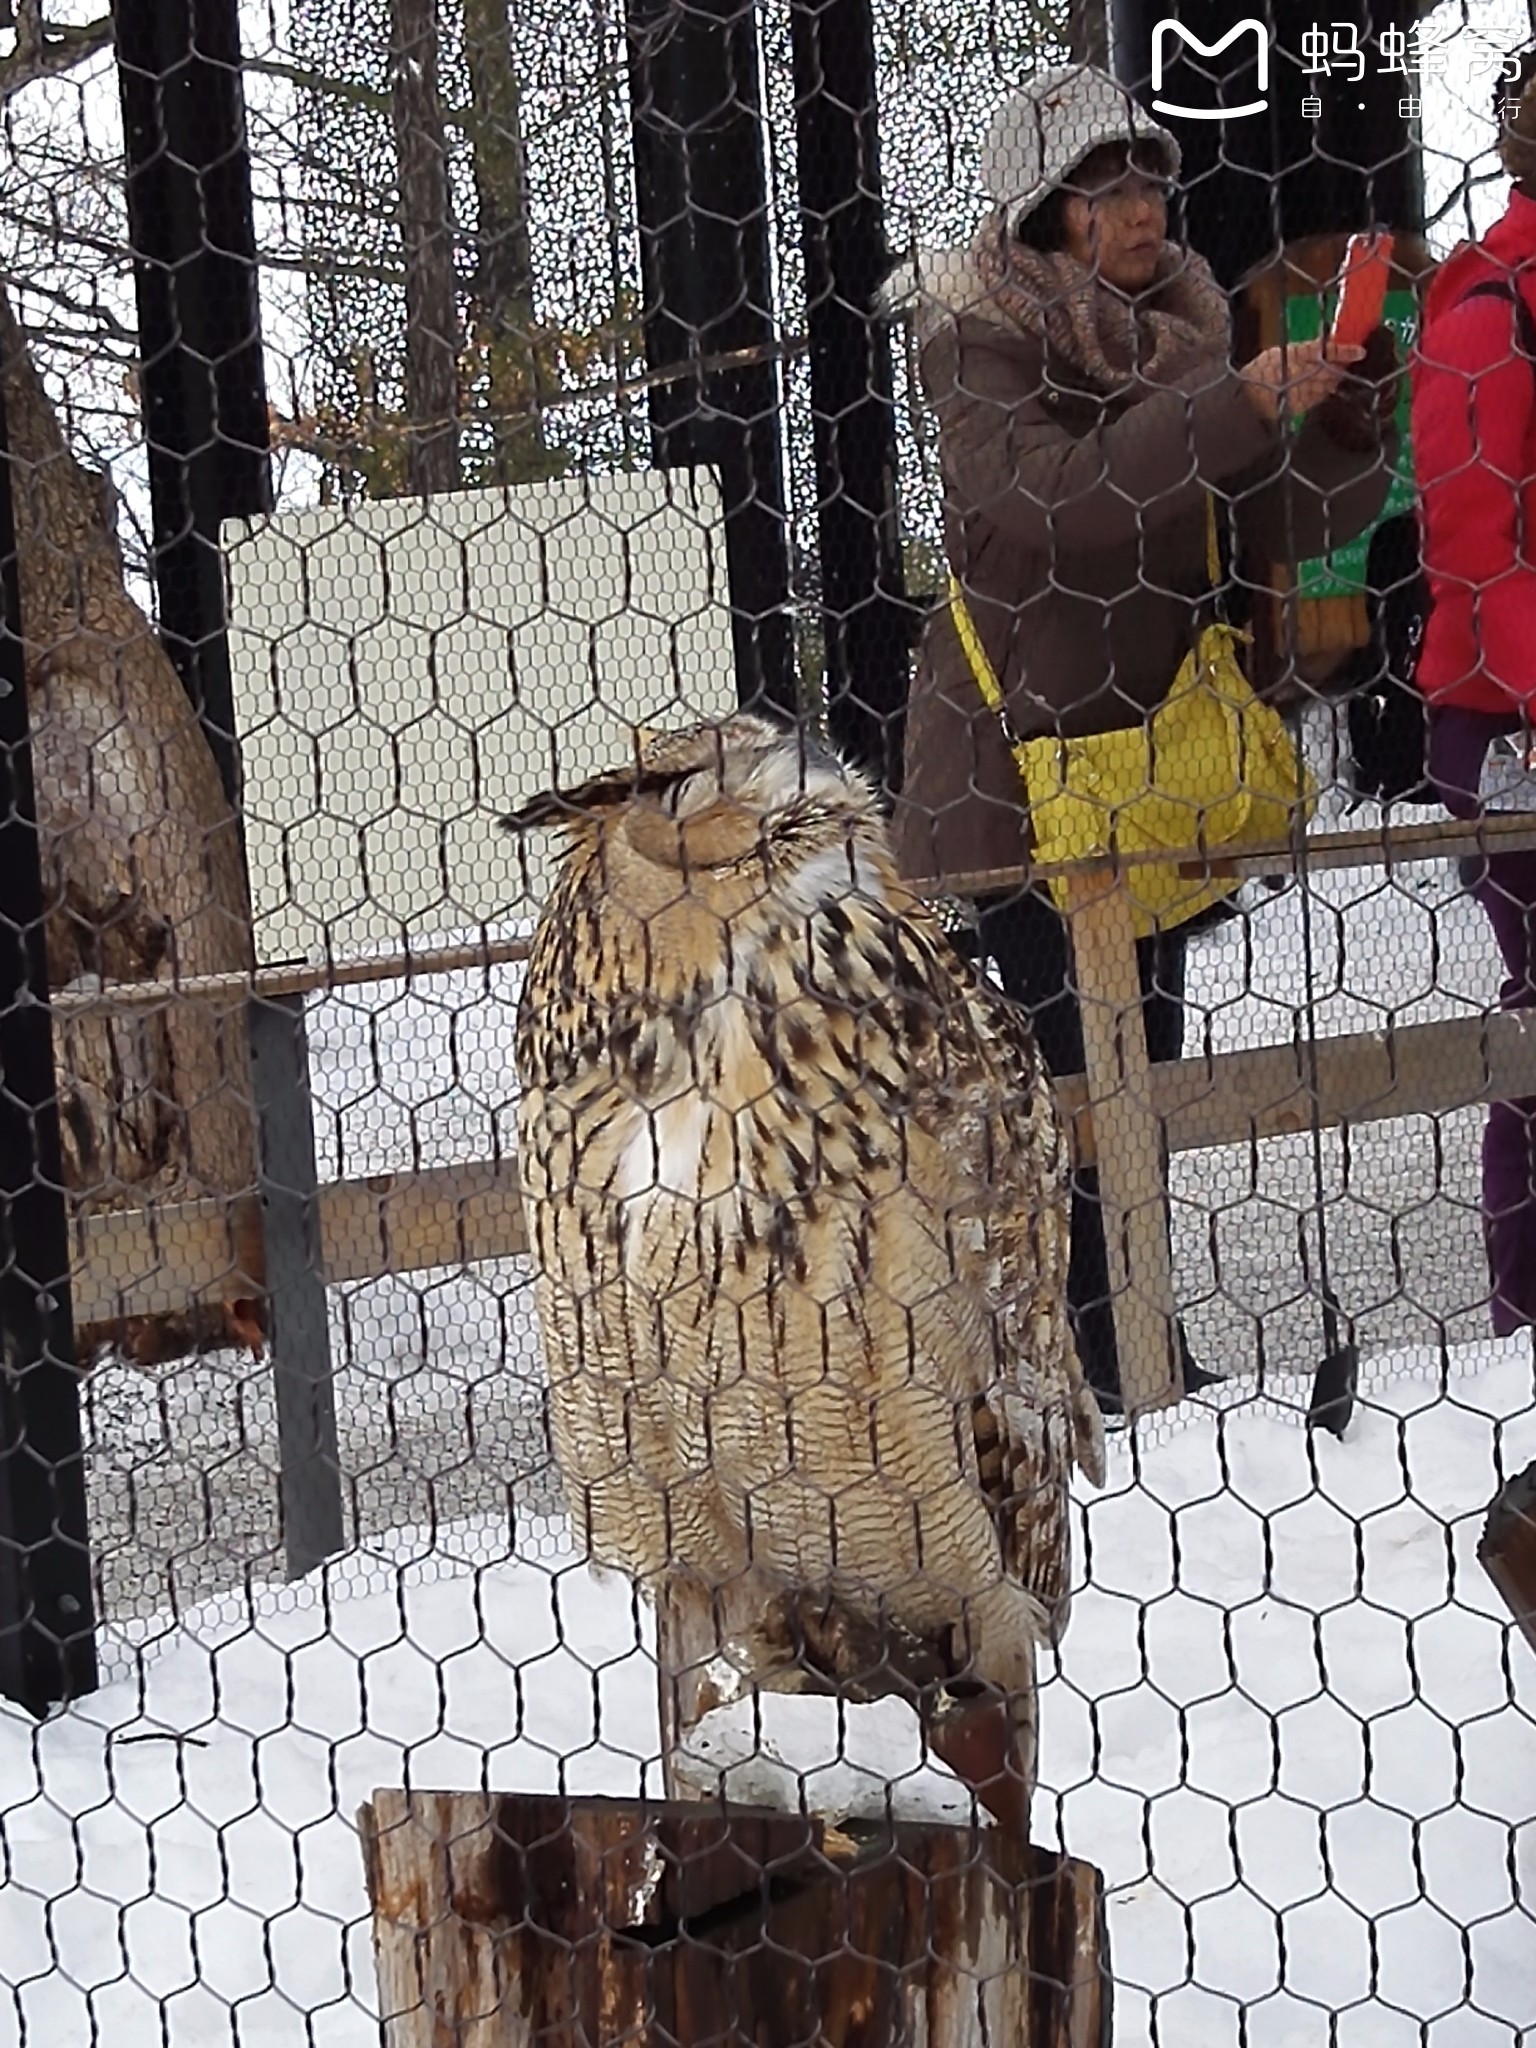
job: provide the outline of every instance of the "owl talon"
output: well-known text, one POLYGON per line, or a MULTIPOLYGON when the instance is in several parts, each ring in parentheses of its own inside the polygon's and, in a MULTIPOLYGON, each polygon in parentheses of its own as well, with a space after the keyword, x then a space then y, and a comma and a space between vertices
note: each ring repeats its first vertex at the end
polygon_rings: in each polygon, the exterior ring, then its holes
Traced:
POLYGON ((1019 1840, 1028 1839, 1030 1812, 1029 1785, 1016 1727, 1005 1700, 993 1692, 970 1698, 943 1692, 927 1724, 929 1747, 946 1764, 1002 1826, 1019 1840))

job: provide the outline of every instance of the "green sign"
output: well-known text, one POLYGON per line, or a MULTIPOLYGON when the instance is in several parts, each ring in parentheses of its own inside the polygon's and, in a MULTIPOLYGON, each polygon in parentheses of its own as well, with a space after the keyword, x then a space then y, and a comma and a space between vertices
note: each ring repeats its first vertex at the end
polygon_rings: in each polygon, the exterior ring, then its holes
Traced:
MULTIPOLYGON (((1408 380, 1405 369, 1397 407, 1400 452, 1382 511, 1366 530, 1325 557, 1308 559, 1297 565, 1298 594, 1310 598, 1357 595, 1364 588, 1367 552, 1375 526, 1390 516, 1411 509, 1416 501, 1410 441, 1408 380)), ((1295 343, 1316 338, 1333 312, 1336 291, 1330 290, 1323 299, 1316 295, 1288 296, 1285 302, 1285 339, 1295 343)), ((1386 295, 1382 320, 1396 336, 1400 357, 1405 365, 1417 331, 1418 305, 1412 290, 1395 290, 1386 295)))

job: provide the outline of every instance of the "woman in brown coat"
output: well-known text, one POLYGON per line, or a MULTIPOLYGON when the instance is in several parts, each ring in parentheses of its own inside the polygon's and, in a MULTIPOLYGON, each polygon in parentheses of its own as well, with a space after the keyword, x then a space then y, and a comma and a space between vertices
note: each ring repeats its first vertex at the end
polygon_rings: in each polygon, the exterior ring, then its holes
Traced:
MULTIPOLYGON (((1267 563, 1315 557, 1360 532, 1381 509, 1396 448, 1390 425, 1394 360, 1391 336, 1381 329, 1366 349, 1326 359, 1321 342, 1268 351, 1239 371, 1230 364, 1230 308, 1203 259, 1167 238, 1167 190, 1179 167, 1178 144, 1105 73, 1080 66, 1042 74, 999 108, 982 151, 983 177, 995 203, 967 248, 922 255, 910 294, 923 386, 939 420, 946 553, 1019 736, 1080 735, 1136 725, 1162 700, 1192 643, 1206 597, 1206 498, 1213 496, 1224 540, 1251 584, 1262 585, 1267 563)), ((939 608, 926 631, 908 715, 904 783, 894 822, 899 855, 910 876, 939 877, 1022 865, 1030 849, 1019 775, 996 715, 985 706, 949 606, 939 608)), ((1084 1051, 1065 926, 1043 888, 982 902, 981 941, 1009 992, 1031 1008, 1045 1057, 1055 1072, 1081 1071, 1084 1051)), ((1084 1368, 1106 1408, 1118 1406, 1118 1374, 1096 1176, 1084 1171, 1075 1187, 1070 1288, 1084 1368)), ((1181 1053, 1185 935, 1175 927, 1140 944, 1148 1055, 1167 1060, 1181 1053)), ((1185 1354, 1187 1385, 1213 1379, 1185 1354)))

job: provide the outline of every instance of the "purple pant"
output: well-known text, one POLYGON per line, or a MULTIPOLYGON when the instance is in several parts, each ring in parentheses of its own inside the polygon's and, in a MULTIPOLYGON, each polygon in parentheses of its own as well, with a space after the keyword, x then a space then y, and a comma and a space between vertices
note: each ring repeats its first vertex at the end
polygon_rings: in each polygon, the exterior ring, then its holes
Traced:
MULTIPOLYGON (((1536 1097, 1491 1106, 1483 1144, 1483 1212, 1492 1293, 1491 1308, 1494 1332, 1501 1337, 1536 1322, 1536 1097)), ((1536 853, 1536 849, 1487 857, 1473 892, 1488 915, 1508 974, 1500 995, 1504 1009, 1536 1006, 1536 853)), ((1487 749, 1496 735, 1519 729, 1519 722, 1452 707, 1437 707, 1430 716, 1430 773, 1447 808, 1458 817, 1471 818, 1479 811, 1476 794, 1487 749)))

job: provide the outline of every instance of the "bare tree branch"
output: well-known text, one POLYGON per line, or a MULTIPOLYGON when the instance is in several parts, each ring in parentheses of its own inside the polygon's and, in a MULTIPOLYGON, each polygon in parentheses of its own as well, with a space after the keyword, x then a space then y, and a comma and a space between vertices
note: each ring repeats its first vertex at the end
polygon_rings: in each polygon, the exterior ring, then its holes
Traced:
POLYGON ((1425 223, 1426 232, 1436 226, 1460 207, 1466 205, 1472 192, 1480 187, 1507 177, 1508 173, 1501 167, 1475 175, 1469 172, 1459 181, 1446 198, 1425 223))
POLYGON ((23 290, 28 298, 42 301, 74 317, 77 322, 88 322, 87 326, 69 325, 47 331, 54 340, 65 339, 73 346, 84 341, 95 347, 105 340, 136 352, 139 346, 139 336, 136 328, 122 320, 96 295, 86 304, 82 304, 79 293, 53 287, 32 274, 22 284, 14 278, 10 280, 13 289, 23 290))
POLYGON ((1107 0, 1071 0, 1068 11, 1070 56, 1074 62, 1093 64, 1102 69, 1109 68, 1110 44, 1107 0))
POLYGON ((457 378, 459 339, 451 197, 439 86, 439 30, 434 0, 391 0, 390 77, 397 166, 399 229, 405 265, 405 375, 407 410, 420 429, 409 444, 408 487, 418 494, 453 489, 460 483, 457 378))
POLYGON ((13 56, 0 61, 0 106, 37 79, 62 76, 113 44, 113 23, 109 16, 78 26, 54 28, 44 23, 35 0, 19 0, 17 26, 17 46, 13 56))
MULTIPOLYGON (((684 363, 619 379, 606 378, 553 391, 541 400, 540 411, 555 411, 601 400, 630 399, 690 377, 734 371, 763 362, 793 361, 807 355, 810 344, 805 336, 791 334, 773 343, 703 356, 684 363)), ((432 420, 395 417, 369 423, 337 418, 323 419, 311 413, 289 416, 274 404, 269 406, 269 427, 274 447, 298 450, 332 461, 365 452, 383 427, 404 439, 425 429, 447 429, 458 416, 432 420)), ((528 410, 502 411, 487 406, 476 410, 477 424, 524 426, 530 417, 528 410)))

